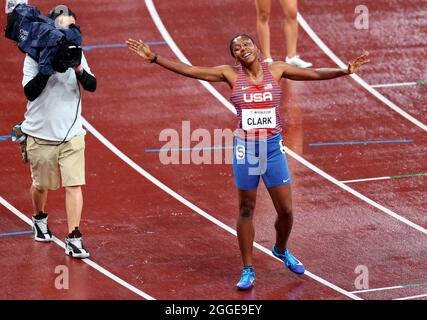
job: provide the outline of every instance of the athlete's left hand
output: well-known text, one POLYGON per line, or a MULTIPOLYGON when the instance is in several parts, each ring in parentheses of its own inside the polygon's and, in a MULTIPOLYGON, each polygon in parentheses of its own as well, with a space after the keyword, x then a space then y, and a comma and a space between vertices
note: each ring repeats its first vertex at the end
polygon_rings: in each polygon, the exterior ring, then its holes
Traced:
POLYGON ((369 56, 369 52, 365 51, 364 53, 348 64, 348 70, 349 74, 351 74, 357 72, 358 69, 363 65, 370 62, 369 56))

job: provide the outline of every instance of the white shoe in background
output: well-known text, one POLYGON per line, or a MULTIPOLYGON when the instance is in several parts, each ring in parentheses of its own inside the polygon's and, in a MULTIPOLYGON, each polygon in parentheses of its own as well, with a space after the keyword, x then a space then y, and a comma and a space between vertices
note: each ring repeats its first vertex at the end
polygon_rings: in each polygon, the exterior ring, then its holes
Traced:
POLYGON ((292 58, 290 58, 286 57, 285 62, 299 68, 308 68, 312 66, 312 63, 307 62, 303 60, 297 55, 292 58))
POLYGON ((267 63, 270 64, 274 62, 272 58, 271 57, 267 58, 266 58, 262 61, 267 63))
POLYGON ((8 14, 12 12, 15 7, 19 4, 24 3, 24 4, 28 4, 28 0, 6 0, 5 3, 5 13, 8 14))

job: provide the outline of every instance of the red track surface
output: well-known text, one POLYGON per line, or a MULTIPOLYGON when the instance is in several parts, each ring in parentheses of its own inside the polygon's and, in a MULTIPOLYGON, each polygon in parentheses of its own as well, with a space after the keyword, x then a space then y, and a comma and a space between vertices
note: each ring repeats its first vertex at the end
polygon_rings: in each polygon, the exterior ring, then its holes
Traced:
MULTIPOLYGON (((344 295, 306 276, 298 277, 283 268, 279 262, 255 249, 256 288, 248 292, 237 292, 234 286, 240 275, 241 262, 236 238, 176 200, 139 174, 88 133, 87 138, 87 182, 82 227, 93 260, 132 285, 158 299, 347 299, 344 295)), ((234 229, 237 211, 237 198, 230 165, 161 165, 157 153, 145 153, 144 149, 160 149, 159 132, 167 127, 181 131, 181 121, 191 121, 191 129, 235 128, 235 117, 195 80, 183 78, 155 66, 145 64, 125 48, 88 50, 86 56, 99 82, 98 90, 94 95, 84 94, 83 106, 85 118, 110 141, 140 166, 189 201, 234 229)), ((338 179, 343 180, 427 172, 425 132, 393 111, 362 88, 349 77, 325 82, 283 82, 284 99, 282 108, 287 146, 321 169, 338 179), (381 139, 414 139, 413 143, 323 147, 309 147, 310 142, 330 141, 380 140, 381 139)), ((370 288, 427 282, 426 235, 389 216, 345 191, 289 157, 293 180, 295 222, 289 246, 311 272, 348 291, 354 291, 355 267, 364 264, 369 268, 370 288)), ((313 29, 344 62, 366 49, 370 51, 372 63, 359 74, 370 84, 427 80, 425 57, 426 38, 413 30, 422 30, 426 9, 422 1, 393 2, 382 0, 368 2, 371 23, 369 31, 359 31, 353 28, 355 1, 335 2, 333 7, 328 1, 300 1, 299 10, 313 29)), ((36 244, 29 235, 0 237, 0 245, 1 299, 136 299, 140 297, 79 261, 72 261, 56 244, 36 244), (70 267, 70 290, 56 290, 54 269, 58 264, 70 267)), ((190 61, 197 65, 233 64, 228 52, 228 41, 235 34, 245 32, 255 35, 255 13, 252 7, 242 10, 243 1, 220 1, 155 1, 158 12, 174 40, 190 61)), ((122 43, 130 36, 148 41, 163 41, 142 0, 126 3, 110 0, 94 7, 93 1, 67 2, 78 14, 86 45, 122 43)), ((426 229, 426 176, 397 180, 373 181, 349 185, 366 196, 426 229)), ((1 62, 0 135, 8 134, 12 126, 20 121, 25 108, 25 99, 20 85, 23 55, 3 37, 0 41, 1 62)), ((16 145, 1 141, 0 196, 30 217, 31 212, 29 168, 21 164, 16 145)), ((386 96, 420 121, 426 122, 426 86, 380 89, 386 96)), ((273 245, 275 210, 263 185, 259 190, 255 221, 257 242, 268 249, 273 245)), ((62 193, 49 194, 48 209, 52 231, 59 237, 67 232, 62 193)), ((300 28, 299 51, 317 67, 335 66, 300 28)), ((363 299, 387 299, 426 294, 427 285, 359 294, 363 299)), ((273 4, 273 13, 271 19, 273 56, 280 57, 284 49, 281 30, 282 18, 277 4, 273 4)), ((29 227, 0 205, 0 233, 25 230, 29 227)), ((56 2, 50 1, 31 1, 45 12, 56 2)), ((154 48, 162 55, 174 57, 167 44, 154 48)), ((230 91, 224 84, 214 85, 226 98, 230 91)))

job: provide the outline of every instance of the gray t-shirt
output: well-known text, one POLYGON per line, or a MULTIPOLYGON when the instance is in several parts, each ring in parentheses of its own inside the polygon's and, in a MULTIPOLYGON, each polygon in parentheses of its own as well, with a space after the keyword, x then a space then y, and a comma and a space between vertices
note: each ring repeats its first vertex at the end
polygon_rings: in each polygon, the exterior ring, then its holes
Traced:
MULTIPOLYGON (((23 132, 28 135, 47 140, 56 141, 63 141, 69 131, 66 141, 68 141, 74 137, 86 133, 82 126, 81 110, 82 106, 81 98, 78 81, 74 70, 70 68, 64 73, 57 72, 50 77, 45 88, 37 99, 33 101, 28 101, 25 119, 21 126, 23 132)), ((27 55, 24 61, 22 86, 24 86, 36 76, 38 72, 38 63, 33 59, 27 55)), ((85 56, 83 54, 81 63, 84 70, 93 75, 90 70, 85 56)))

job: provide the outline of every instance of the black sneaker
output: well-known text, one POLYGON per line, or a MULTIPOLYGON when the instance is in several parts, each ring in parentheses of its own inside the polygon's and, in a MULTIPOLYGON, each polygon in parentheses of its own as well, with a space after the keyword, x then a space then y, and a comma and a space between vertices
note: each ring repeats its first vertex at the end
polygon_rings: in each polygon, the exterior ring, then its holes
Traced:
POLYGON ((83 238, 79 230, 76 228, 74 231, 65 238, 65 253, 70 256, 76 258, 85 259, 83 258, 88 258, 90 255, 88 251, 86 249, 83 244, 83 238))
POLYGON ((46 214, 45 213, 43 218, 37 218, 33 216, 32 219, 33 224, 32 229, 34 233, 34 237, 35 241, 44 242, 48 242, 52 241, 52 234, 50 231, 48 227, 48 218, 46 214))

